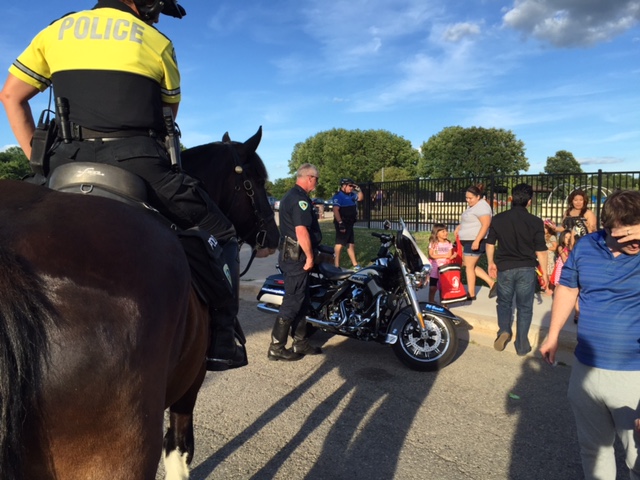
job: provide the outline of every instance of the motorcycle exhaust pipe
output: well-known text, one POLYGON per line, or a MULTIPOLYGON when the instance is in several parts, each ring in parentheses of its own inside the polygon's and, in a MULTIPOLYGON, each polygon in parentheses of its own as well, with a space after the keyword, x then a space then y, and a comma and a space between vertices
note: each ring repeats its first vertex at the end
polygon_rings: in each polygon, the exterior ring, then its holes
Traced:
POLYGON ((315 325, 321 326, 334 327, 334 328, 340 326, 335 324, 337 323, 324 320, 317 319, 307 316, 305 318, 307 322, 308 322, 315 325))
POLYGON ((321 326, 326 326, 335 328, 339 328, 346 324, 348 319, 346 309, 343 301, 340 305, 341 320, 338 324, 334 321, 330 321, 317 319, 307 316, 305 318, 307 322, 321 326))

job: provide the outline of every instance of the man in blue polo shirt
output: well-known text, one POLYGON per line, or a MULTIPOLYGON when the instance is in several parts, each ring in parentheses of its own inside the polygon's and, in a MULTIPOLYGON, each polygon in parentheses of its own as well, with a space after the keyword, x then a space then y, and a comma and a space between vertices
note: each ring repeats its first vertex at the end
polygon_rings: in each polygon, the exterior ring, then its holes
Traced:
POLYGON ((340 182, 340 189, 332 198, 334 221, 334 225, 336 232, 336 239, 334 249, 334 256, 335 266, 339 268, 340 256, 343 247, 347 246, 347 252, 353 266, 356 270, 360 268, 356 258, 355 250, 354 229, 358 214, 358 208, 357 203, 363 200, 364 197, 362 192, 352 179, 348 178, 342 178, 340 182))
POLYGON ((554 364, 560 331, 570 316, 578 299, 581 311, 575 355, 577 360, 572 369, 568 392, 568 396, 575 416, 585 479, 616 479, 616 464, 613 445, 617 433, 626 451, 626 461, 632 479, 640 479, 640 460, 638 456, 638 444, 634 436, 634 423, 640 411, 640 191, 618 191, 610 195, 603 207, 601 218, 604 229, 583 237, 575 246, 563 268, 559 284, 555 290, 549 334, 539 350, 548 363, 554 364))

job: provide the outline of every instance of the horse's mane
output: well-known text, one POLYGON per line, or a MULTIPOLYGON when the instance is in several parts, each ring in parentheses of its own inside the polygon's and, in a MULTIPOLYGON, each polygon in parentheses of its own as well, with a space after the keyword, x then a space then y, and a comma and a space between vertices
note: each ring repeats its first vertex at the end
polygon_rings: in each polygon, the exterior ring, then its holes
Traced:
POLYGON ((54 310, 44 293, 45 289, 38 278, 19 257, 0 246, 0 289, 3 293, 0 297, 0 370, 2 374, 0 381, 0 431, 0 478, 19 478, 19 472, 13 470, 23 464, 24 439, 22 435, 24 421, 28 413, 33 414, 36 407, 36 397, 41 387, 42 378, 49 352, 47 331, 51 329, 54 323, 54 310))

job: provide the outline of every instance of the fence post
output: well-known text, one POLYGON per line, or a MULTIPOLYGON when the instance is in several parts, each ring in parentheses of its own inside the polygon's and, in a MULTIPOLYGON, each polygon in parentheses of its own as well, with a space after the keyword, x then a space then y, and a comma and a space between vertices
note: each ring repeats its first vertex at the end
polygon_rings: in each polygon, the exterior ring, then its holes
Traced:
POLYGON ((603 173, 601 169, 598 169, 597 184, 598 188, 596 196, 597 203, 596 208, 596 229, 600 229, 600 213, 601 209, 602 187, 603 177, 602 173, 603 173))
POLYGON ((370 180, 367 185, 368 193, 368 200, 366 204, 368 206, 367 211, 368 209, 368 215, 367 228, 371 230, 371 226, 372 204, 371 198, 372 192, 372 186, 373 184, 370 180))
POLYGON ((416 202, 415 213, 416 217, 415 232, 419 231, 420 217, 420 179, 416 177, 415 186, 416 202))
POLYGON ((489 200, 489 205, 491 206, 492 212, 494 208, 495 188, 495 178, 494 173, 491 173, 489 180, 491 191, 490 189, 491 192, 489 200))

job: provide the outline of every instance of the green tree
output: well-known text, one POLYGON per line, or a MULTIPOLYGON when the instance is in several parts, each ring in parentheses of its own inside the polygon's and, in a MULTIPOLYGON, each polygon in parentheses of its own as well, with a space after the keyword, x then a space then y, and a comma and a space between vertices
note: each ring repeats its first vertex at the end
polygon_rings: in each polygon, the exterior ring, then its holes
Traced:
POLYGON ((528 170, 529 164, 525 154, 524 143, 516 138, 512 132, 502 129, 476 127, 466 128, 456 126, 445 128, 421 145, 422 156, 417 171, 418 175, 422 177, 435 178, 484 176, 489 174, 512 175, 528 170))
POLYGON ((295 182, 295 178, 291 177, 283 178, 276 179, 268 190, 271 195, 278 199, 280 199, 294 186, 295 182))
POLYGON ((340 178, 349 177, 359 184, 373 181, 375 174, 385 167, 385 181, 387 169, 394 167, 404 171, 407 178, 415 178, 420 153, 413 148, 409 141, 399 136, 384 130, 356 130, 334 129, 318 133, 295 146, 288 166, 292 175, 302 163, 312 163, 318 167, 321 179, 315 195, 322 197, 327 197, 338 191, 340 178))
POLYGON ((406 169, 398 167, 393 166, 389 167, 385 167, 374 174, 372 182, 386 182, 395 181, 410 180, 415 178, 415 174, 410 174, 406 169))
POLYGON ((554 156, 550 157, 547 157, 547 161, 544 169, 544 173, 551 174, 574 174, 583 173, 581 166, 577 160, 574 157, 572 153, 565 150, 561 150, 556 152, 554 156))
POLYGON ((31 171, 28 160, 26 156, 20 147, 10 147, 0 153, 0 179, 21 179, 30 173, 31 171))

